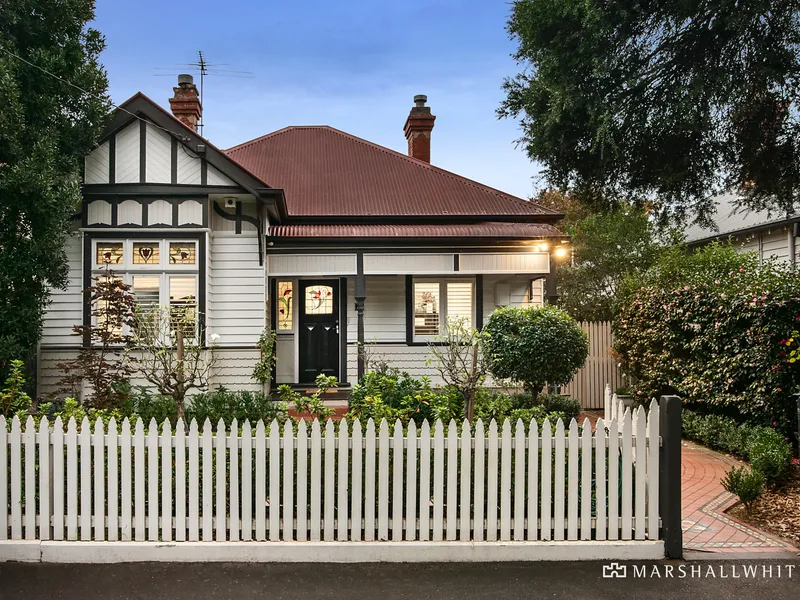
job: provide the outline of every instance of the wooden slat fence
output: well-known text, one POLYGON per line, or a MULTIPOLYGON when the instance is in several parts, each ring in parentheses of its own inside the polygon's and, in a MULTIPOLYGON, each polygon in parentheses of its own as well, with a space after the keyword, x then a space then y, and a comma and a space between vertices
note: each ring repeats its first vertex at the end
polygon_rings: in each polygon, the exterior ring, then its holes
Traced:
POLYGON ((580 399, 583 409, 602 409, 604 405, 604 389, 607 382, 614 390, 622 385, 622 376, 618 366, 619 360, 611 354, 613 342, 611 322, 581 322, 580 326, 589 338, 589 355, 585 365, 567 386, 563 386, 560 390, 562 394, 567 395, 580 399))
POLYGON ((0 539, 161 541, 284 540, 306 541, 383 540, 650 540, 659 538, 659 406, 654 403, 649 410, 624 411, 617 419, 599 420, 594 433, 588 420, 568 423, 478 422, 471 428, 465 423, 409 424, 404 431, 401 423, 313 422, 232 425, 228 431, 223 424, 170 424, 117 422, 55 422, 13 419, 9 424, 0 416, 0 539))

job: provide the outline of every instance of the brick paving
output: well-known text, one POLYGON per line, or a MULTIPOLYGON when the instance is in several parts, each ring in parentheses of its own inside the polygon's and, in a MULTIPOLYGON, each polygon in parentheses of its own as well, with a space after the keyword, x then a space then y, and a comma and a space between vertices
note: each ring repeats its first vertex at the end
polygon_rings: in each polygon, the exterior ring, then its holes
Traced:
POLYGON ((730 466, 742 464, 730 456, 718 453, 688 441, 684 441, 682 451, 682 490, 684 549, 730 553, 761 553, 798 551, 786 542, 743 523, 724 512, 736 503, 736 497, 725 491, 720 482, 730 466))

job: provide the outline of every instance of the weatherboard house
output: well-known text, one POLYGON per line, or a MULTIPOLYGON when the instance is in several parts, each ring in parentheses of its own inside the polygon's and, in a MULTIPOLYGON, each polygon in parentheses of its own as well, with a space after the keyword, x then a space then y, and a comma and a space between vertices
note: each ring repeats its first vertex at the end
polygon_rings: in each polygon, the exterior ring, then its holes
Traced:
POLYGON ((336 376, 344 387, 355 384, 369 367, 363 344, 390 364, 418 376, 436 374, 428 361, 428 344, 438 337, 449 318, 462 317, 478 328, 497 307, 539 305, 555 296, 554 257, 564 256, 567 239, 556 227, 561 214, 430 165, 431 134, 435 119, 423 96, 417 96, 404 124, 408 156, 326 126, 290 126, 223 151, 197 133, 202 108, 191 76, 181 75, 170 102, 171 114, 139 92, 117 109, 97 147, 85 158, 81 220, 68 246, 70 281, 66 290, 54 290, 46 315, 37 368, 39 393, 53 392, 60 377, 55 364, 74 355, 81 346, 71 327, 90 322, 91 310, 83 292, 108 263, 130 285, 138 302, 197 306, 201 337, 217 355, 211 385, 237 389, 261 389, 251 374, 260 354, 256 342, 267 326, 277 331, 275 382, 311 386, 319 373, 336 376))

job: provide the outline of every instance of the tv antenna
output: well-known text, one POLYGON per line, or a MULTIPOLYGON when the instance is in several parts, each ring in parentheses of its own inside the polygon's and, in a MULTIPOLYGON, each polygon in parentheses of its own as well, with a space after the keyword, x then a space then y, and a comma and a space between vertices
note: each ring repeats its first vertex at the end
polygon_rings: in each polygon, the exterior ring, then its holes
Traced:
MULTIPOLYGON (((211 63, 207 61, 203 51, 198 49, 197 54, 197 61, 192 63, 175 64, 173 67, 158 67, 154 70, 161 71, 171 71, 167 73, 156 73, 155 76, 166 76, 175 77, 183 73, 175 73, 176 67, 194 72, 199 74, 200 84, 199 96, 201 105, 203 107, 204 89, 204 80, 206 76, 237 78, 255 78, 252 72, 219 68, 230 66, 226 63, 211 63)), ((203 135, 204 117, 202 113, 198 125, 198 132, 203 135)))

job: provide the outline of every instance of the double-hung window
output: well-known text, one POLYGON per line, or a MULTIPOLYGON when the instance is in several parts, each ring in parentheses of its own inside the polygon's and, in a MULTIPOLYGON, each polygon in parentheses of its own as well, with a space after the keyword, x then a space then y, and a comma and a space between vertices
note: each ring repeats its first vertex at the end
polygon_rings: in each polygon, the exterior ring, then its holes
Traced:
POLYGON ((140 239, 133 238, 120 240, 93 240, 92 263, 93 276, 97 277, 105 273, 106 268, 110 268, 114 274, 130 286, 138 307, 145 310, 161 305, 170 308, 177 322, 178 316, 184 325, 191 324, 185 333, 193 333, 197 322, 199 284, 198 239, 140 239))
POLYGON ((413 341, 430 341, 443 334, 447 321, 455 319, 462 319, 469 328, 475 325, 475 279, 444 279, 414 278, 412 282, 413 287, 411 313, 410 317, 413 321, 413 341))

